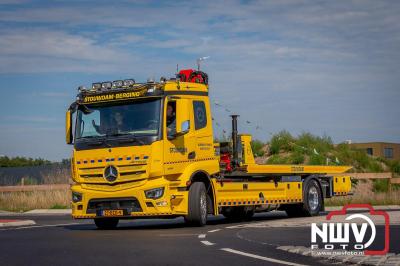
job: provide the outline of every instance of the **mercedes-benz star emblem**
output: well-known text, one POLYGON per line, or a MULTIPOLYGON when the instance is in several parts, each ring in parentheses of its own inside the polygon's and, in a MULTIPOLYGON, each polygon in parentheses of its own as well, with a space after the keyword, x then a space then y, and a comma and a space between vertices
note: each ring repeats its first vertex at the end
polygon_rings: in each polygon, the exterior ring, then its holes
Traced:
POLYGON ((107 181, 112 182, 116 180, 118 175, 118 171, 117 168, 111 165, 109 166, 107 166, 104 171, 104 176, 107 181))

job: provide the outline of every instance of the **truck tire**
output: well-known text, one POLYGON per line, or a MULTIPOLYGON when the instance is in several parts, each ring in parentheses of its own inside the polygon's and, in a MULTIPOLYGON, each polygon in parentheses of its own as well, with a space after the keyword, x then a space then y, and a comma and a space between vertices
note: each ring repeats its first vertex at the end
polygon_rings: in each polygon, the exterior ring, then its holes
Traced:
POLYGON ((107 230, 116 228, 118 224, 119 220, 118 218, 95 218, 94 221, 95 224, 98 229, 107 230))
POLYGON ((320 187, 318 183, 315 179, 311 178, 306 180, 303 185, 304 189, 303 190, 303 203, 299 204, 295 204, 285 205, 283 209, 284 209, 289 217, 305 217, 314 216, 318 215, 323 208, 323 198, 320 187))
POLYGON ((207 221, 207 196, 206 189, 204 183, 200 182, 196 182, 191 185, 189 190, 188 209, 188 214, 185 218, 186 223, 193 226, 204 226, 207 221))

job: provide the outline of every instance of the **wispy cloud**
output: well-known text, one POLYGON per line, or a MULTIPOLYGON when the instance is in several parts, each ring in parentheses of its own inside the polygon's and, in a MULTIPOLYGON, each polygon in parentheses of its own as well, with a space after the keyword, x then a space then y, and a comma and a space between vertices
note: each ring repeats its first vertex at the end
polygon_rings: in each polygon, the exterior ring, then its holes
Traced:
MULTIPOLYGON (((27 4, 9 0, 7 5, 2 5, 0 12, 0 77, 12 85, 18 80, 25 96, 17 97, 22 102, 15 116, 6 122, 41 125, 46 123, 63 127, 65 102, 62 107, 59 102, 74 99, 68 91, 86 82, 133 76, 138 80, 153 76, 173 76, 177 62, 181 68, 194 66, 196 57, 211 56, 201 67, 209 73, 212 98, 228 105, 232 111, 240 114, 243 119, 252 119, 270 132, 275 132, 284 128, 297 132, 308 129, 318 133, 329 132, 337 142, 346 139, 384 139, 400 141, 399 109, 400 45, 400 1, 385 1, 363 0, 314 2, 310 0, 252 1, 159 1, 103 1, 31 2, 27 4), (47 117, 47 113, 54 115, 56 122, 47 117), (27 118, 21 117, 24 111, 31 115, 27 118), (54 76, 52 84, 45 81, 54 76), (57 83, 59 90, 51 91, 57 83), (32 79, 42 85, 32 84, 32 79)), ((214 115, 221 125, 216 131, 229 128, 229 118, 226 112, 214 108, 214 115)), ((268 138, 267 133, 248 127, 249 132, 262 139, 268 138)), ((7 88, 7 82, 2 82, 2 88, 7 88)), ((7 102, 1 106, 16 104, 7 102)), ((8 116, 9 108, 2 116, 8 116)))

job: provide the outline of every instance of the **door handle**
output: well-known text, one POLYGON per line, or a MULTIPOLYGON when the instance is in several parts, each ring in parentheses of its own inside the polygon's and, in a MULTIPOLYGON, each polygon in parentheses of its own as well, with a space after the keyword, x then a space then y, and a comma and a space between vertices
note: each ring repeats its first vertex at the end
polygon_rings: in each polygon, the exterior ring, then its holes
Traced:
POLYGON ((196 152, 194 151, 190 152, 188 155, 188 159, 195 159, 196 155, 196 152))

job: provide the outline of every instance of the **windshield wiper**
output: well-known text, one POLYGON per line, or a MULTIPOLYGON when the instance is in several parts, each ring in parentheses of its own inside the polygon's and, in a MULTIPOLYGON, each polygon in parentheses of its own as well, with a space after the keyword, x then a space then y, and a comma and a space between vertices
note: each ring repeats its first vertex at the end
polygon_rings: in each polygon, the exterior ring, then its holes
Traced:
POLYGON ((77 138, 77 140, 86 139, 91 139, 100 138, 104 138, 104 136, 83 136, 85 137, 81 137, 77 138))
POLYGON ((103 144, 104 144, 109 147, 111 146, 106 142, 106 138, 103 136, 84 136, 86 137, 81 137, 76 139, 79 140, 83 141, 87 143, 87 145, 92 146, 99 146, 103 144))
POLYGON ((116 134, 106 135, 109 136, 116 137, 121 136, 128 137, 128 138, 118 139, 116 140, 120 143, 123 143, 136 142, 142 145, 146 144, 141 140, 137 138, 138 137, 131 133, 114 133, 116 134))

